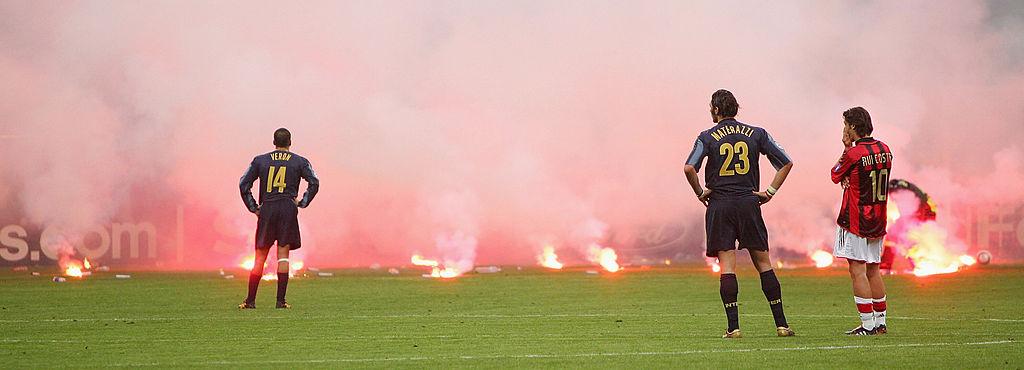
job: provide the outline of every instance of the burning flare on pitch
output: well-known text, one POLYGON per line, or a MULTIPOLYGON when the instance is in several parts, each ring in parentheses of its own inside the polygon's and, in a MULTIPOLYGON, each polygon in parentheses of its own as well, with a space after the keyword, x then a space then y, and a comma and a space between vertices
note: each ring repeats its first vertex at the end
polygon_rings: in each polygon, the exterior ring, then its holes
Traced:
POLYGON ((598 264, 607 271, 613 273, 619 271, 621 268, 617 262, 617 254, 612 248, 604 247, 592 243, 588 250, 588 258, 590 262, 598 264))
POLYGON ((64 275, 71 277, 84 277, 83 266, 77 261, 69 261, 64 269, 64 275))
POLYGON ((436 260, 427 259, 418 254, 413 254, 411 258, 411 263, 416 266, 431 267, 431 272, 429 275, 425 274, 424 277, 441 278, 455 278, 463 273, 454 268, 443 266, 436 260))
POLYGON ((897 204, 890 198, 887 202, 887 208, 886 208, 887 218, 886 231, 897 221, 902 217, 901 213, 897 204))
MULTIPOLYGON (((938 274, 954 273, 977 262, 973 256, 961 254, 968 249, 964 242, 948 232, 941 224, 937 223, 938 208, 934 200, 915 185, 903 180, 892 180, 890 186, 895 185, 895 191, 890 189, 887 207, 888 218, 886 242, 891 241, 892 251, 905 255, 912 265, 912 273, 917 276, 926 276, 938 274)), ((951 217, 958 217, 955 213, 951 217)))
POLYGON ((828 252, 821 250, 817 250, 812 253, 810 257, 814 262, 815 266, 818 268, 826 268, 832 265, 834 261, 834 256, 828 252))
POLYGON ((411 258, 411 263, 417 266, 436 267, 440 264, 435 260, 426 259, 418 254, 413 254, 411 258))
POLYGON ((718 262, 717 258, 711 257, 706 257, 705 260, 706 263, 710 268, 713 273, 718 273, 722 270, 718 262))
MULTIPOLYGON (((296 273, 304 268, 304 262, 293 257, 289 257, 290 262, 289 265, 289 278, 295 277, 296 273)), ((255 255, 248 255, 242 259, 238 266, 246 270, 251 271, 255 268, 255 255)), ((277 280, 277 267, 275 262, 272 269, 264 268, 264 273, 261 279, 267 281, 277 280)))
POLYGON ((59 249, 58 265, 64 276, 80 278, 91 274, 91 272, 87 270, 91 269, 92 265, 86 257, 81 261, 73 257, 75 253, 74 248, 69 247, 59 249))
POLYGON ((975 264, 976 260, 968 255, 956 255, 946 250, 947 238, 947 232, 934 222, 924 222, 907 232, 907 238, 912 245, 907 252, 907 256, 913 263, 913 274, 917 276, 924 276, 957 272, 961 268, 975 264))
POLYGON ((537 256, 538 262, 542 266, 547 268, 556 269, 562 269, 564 265, 558 261, 558 256, 555 254, 554 247, 549 245, 544 246, 541 254, 537 256))

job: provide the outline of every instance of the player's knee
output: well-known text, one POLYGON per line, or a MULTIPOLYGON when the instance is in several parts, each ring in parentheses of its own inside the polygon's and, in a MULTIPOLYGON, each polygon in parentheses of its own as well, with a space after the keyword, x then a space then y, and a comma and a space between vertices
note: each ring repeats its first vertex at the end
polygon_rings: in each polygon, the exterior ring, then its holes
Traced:
POLYGON ((850 275, 854 278, 863 277, 867 276, 866 271, 862 263, 852 261, 850 262, 849 271, 850 275))
POLYGON ((866 271, 866 275, 868 278, 872 280, 881 279, 881 275, 879 270, 877 268, 873 269, 867 269, 866 271))

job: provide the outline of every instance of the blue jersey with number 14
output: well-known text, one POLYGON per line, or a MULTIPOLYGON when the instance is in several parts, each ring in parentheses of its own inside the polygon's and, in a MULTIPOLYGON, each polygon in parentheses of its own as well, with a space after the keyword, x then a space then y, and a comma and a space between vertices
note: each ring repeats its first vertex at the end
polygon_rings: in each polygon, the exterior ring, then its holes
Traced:
POLYGON ((297 205, 304 208, 310 203, 318 191, 319 183, 309 161, 305 158, 289 151, 275 150, 275 151, 255 157, 240 181, 240 189, 243 202, 252 213, 259 209, 251 191, 253 182, 259 178, 259 204, 283 199, 294 200, 298 195, 300 179, 307 180, 307 190, 297 205))
POLYGON ((710 200, 729 199, 755 198, 754 191, 760 191, 759 155, 765 155, 777 170, 792 161, 780 145, 773 140, 766 130, 731 119, 721 120, 716 126, 700 133, 686 162, 699 171, 706 157, 707 169, 705 173, 706 187, 712 190, 710 200))

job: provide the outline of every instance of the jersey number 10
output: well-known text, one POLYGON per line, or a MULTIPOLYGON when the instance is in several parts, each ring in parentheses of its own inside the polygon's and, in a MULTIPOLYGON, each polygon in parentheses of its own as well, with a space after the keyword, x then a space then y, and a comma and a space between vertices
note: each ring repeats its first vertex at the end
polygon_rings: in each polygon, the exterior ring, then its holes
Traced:
POLYGON ((283 193, 286 187, 285 176, 287 167, 283 166, 276 167, 270 165, 267 180, 267 187, 266 192, 271 193, 276 186, 279 193, 283 193), (277 170, 275 177, 275 169, 277 170))
POLYGON ((720 155, 726 156, 722 166, 719 172, 719 176, 732 176, 736 174, 743 175, 749 173, 750 165, 748 154, 749 151, 746 142, 740 141, 733 144, 727 143, 723 143, 719 148, 720 155), (733 159, 734 155, 738 158, 740 163, 733 164, 733 159))
POLYGON ((872 202, 883 202, 887 200, 888 182, 888 169, 881 169, 879 170, 872 170, 869 174, 872 184, 872 202))

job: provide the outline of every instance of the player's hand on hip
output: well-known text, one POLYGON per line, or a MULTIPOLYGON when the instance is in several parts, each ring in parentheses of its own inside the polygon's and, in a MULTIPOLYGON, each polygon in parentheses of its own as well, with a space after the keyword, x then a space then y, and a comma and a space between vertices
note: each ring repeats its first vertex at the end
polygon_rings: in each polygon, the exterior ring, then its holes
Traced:
POLYGON ((849 181, 849 177, 844 177, 841 182, 841 186, 843 189, 847 189, 850 185, 849 181))
POLYGON ((766 191, 756 192, 756 191, 752 193, 756 195, 760 198, 759 199, 760 204, 765 204, 769 202, 772 198, 772 195, 768 194, 766 191))
POLYGON ((708 205, 708 200, 713 190, 709 189, 704 189, 704 191, 699 195, 698 196, 698 200, 707 207, 708 205))
POLYGON ((294 198, 292 199, 294 204, 298 207, 300 202, 297 198, 294 198))

